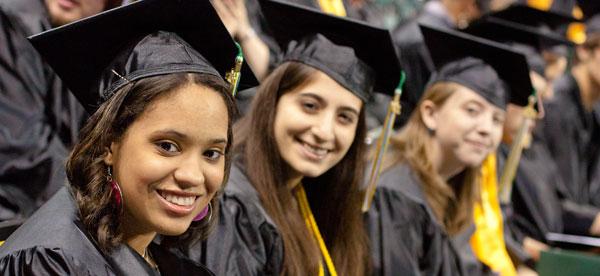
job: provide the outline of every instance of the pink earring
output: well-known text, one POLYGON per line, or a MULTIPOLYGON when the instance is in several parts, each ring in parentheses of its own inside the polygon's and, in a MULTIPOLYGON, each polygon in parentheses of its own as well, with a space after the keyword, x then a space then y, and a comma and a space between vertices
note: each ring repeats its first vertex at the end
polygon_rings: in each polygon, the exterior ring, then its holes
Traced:
POLYGON ((210 201, 209 204, 192 220, 195 221, 200 221, 205 218, 208 213, 210 212, 210 214, 208 218, 209 222, 212 217, 212 206, 210 201))
POLYGON ((121 189, 118 183, 113 179, 110 166, 108 166, 107 169, 108 174, 107 175, 107 182, 111 185, 111 189, 114 197, 116 205, 119 209, 122 205, 122 199, 123 197, 121 189))

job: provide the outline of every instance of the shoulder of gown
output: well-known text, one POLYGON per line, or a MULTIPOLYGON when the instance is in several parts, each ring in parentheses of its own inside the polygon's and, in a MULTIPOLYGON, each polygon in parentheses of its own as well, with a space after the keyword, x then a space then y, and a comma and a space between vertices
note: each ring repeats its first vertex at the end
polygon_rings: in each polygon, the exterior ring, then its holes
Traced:
POLYGON ((197 243, 183 250, 185 255, 195 261, 201 262, 218 275, 280 275, 283 259, 283 241, 274 223, 262 206, 258 194, 245 175, 242 169, 234 164, 231 169, 229 180, 220 201, 219 221, 206 241, 197 243))
POLYGON ((0 248, 0 271, 6 275, 17 275, 33 273, 44 275, 63 275, 67 274, 76 275, 111 275, 112 270, 99 251, 77 224, 75 206, 67 188, 63 188, 49 201, 12 234, 0 248))
POLYGON ((462 271, 456 251, 445 232, 436 221, 422 194, 419 183, 408 165, 397 165, 387 170, 381 175, 372 205, 365 218, 367 231, 371 244, 371 252, 373 264, 374 275, 461 275, 462 271))
POLYGON ((26 37, 51 28, 44 1, 36 0, 2 0, 0 4, 0 91, 0 133, 2 133, 0 157, 0 174, 2 181, 0 188, 0 221, 28 217, 65 184, 64 162, 70 147, 76 139, 78 131, 84 120, 84 110, 38 53, 26 37))
MULTIPOLYGON (((0 275, 148 275, 154 275, 158 273, 150 267, 143 258, 127 245, 121 244, 104 255, 86 232, 78 217, 78 213, 73 199, 68 189, 64 187, 51 199, 10 236, 0 248, 0 275)), ((199 264, 184 259, 169 250, 153 244, 150 249, 157 262, 159 269, 163 275, 214 275, 208 270, 199 264)))

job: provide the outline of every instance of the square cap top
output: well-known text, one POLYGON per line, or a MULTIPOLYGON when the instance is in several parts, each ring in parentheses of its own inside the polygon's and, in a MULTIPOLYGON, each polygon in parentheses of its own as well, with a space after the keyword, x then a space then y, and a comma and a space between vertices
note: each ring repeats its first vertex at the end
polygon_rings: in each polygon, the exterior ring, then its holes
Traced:
MULTIPOLYGON (((101 103, 107 99, 117 90, 129 82, 153 76, 183 72, 190 72, 211 74, 223 77, 235 64, 238 49, 209 1, 181 0, 144 0, 116 8, 34 36, 29 38, 33 45, 81 102, 88 112, 93 113, 101 103)), ((241 88, 259 84, 248 66, 243 66, 242 71, 241 88)))

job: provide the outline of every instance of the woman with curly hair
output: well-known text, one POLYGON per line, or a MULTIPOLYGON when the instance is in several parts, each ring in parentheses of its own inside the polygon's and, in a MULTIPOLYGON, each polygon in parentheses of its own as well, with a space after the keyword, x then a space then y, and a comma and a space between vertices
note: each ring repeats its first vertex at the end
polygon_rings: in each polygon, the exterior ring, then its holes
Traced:
POLYGON ((0 271, 6 275, 34 274, 71 275, 213 275, 206 268, 172 254, 169 247, 204 238, 218 215, 217 196, 228 175, 232 137, 232 125, 236 112, 229 86, 221 74, 235 64, 237 49, 209 2, 148 0, 135 3, 31 38, 32 43, 48 61, 92 115, 80 133, 80 141, 74 146, 66 165, 68 184, 12 235, 0 249, 0 271), (187 27, 193 24, 206 24, 207 31, 187 27), (160 242, 152 242, 160 234, 160 242), (118 35, 111 29, 119 27, 118 35), (198 15, 202 15, 202 21, 198 23, 198 15))

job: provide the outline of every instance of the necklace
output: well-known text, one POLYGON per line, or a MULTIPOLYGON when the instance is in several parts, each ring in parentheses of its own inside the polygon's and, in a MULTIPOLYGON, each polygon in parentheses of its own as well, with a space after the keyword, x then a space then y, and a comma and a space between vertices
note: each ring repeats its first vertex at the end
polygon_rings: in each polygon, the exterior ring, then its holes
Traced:
POLYGON ((158 266, 154 261, 151 255, 152 254, 149 254, 147 247, 144 251, 142 256, 147 263, 149 264, 152 269, 157 270, 158 270, 158 266))

